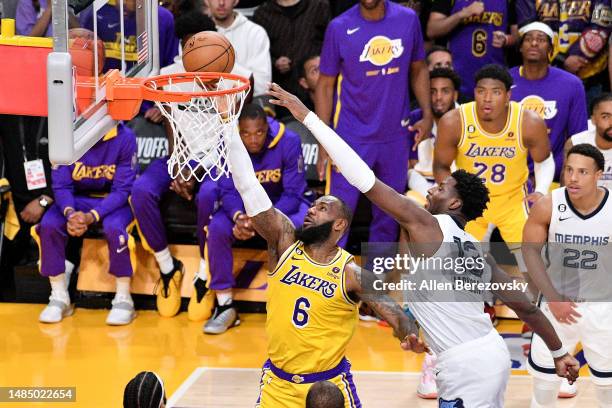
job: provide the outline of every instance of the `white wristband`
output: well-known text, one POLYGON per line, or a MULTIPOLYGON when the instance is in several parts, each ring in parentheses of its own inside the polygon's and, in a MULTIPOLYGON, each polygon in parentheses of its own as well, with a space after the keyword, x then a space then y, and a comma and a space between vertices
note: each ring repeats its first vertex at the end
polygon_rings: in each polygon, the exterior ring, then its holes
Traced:
POLYGON ((556 359, 561 357, 568 353, 566 348, 563 346, 561 346, 561 348, 557 350, 551 351, 550 351, 553 358, 556 359))
POLYGON ((554 179, 555 169, 555 162, 552 153, 544 161, 540 162, 534 162, 535 186, 535 192, 539 192, 543 195, 547 195, 549 191, 551 185, 554 179))

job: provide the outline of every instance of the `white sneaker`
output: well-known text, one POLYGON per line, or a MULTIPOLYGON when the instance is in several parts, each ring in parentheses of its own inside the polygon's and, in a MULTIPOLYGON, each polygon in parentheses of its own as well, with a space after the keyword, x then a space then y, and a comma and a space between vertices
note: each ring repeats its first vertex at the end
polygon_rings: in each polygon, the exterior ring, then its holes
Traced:
POLYGON ((423 364, 422 371, 419 384, 417 388, 417 393, 418 397, 425 399, 437 399, 438 394, 437 391, 437 386, 435 380, 434 370, 436 363, 436 358, 430 354, 426 354, 423 364))
POLYGON ((39 322, 46 323, 57 323, 61 321, 65 317, 71 316, 74 312, 74 305, 70 304, 70 300, 68 298, 68 303, 56 296, 52 293, 49 299, 49 303, 41 313, 39 316, 39 322))
POLYGON ((561 383, 561 384, 558 395, 559 398, 572 398, 576 396, 577 394, 577 390, 576 383, 572 384, 568 384, 570 383, 564 378, 561 383))
POLYGON ((136 315, 133 302, 131 297, 116 295, 112 302, 112 307, 110 311, 106 320, 106 325, 126 325, 131 323, 134 319, 136 315))

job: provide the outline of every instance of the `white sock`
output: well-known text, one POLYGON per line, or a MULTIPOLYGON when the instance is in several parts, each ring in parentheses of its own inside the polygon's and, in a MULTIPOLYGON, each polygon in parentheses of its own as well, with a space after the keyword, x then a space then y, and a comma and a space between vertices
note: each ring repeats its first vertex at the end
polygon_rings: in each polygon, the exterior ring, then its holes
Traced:
POLYGON ((218 303, 220 306, 224 306, 230 304, 232 301, 232 296, 231 292, 216 292, 216 296, 218 303))
POLYGON ((205 282, 207 281, 207 264, 206 260, 201 258, 200 260, 199 267, 198 271, 196 275, 196 278, 200 279, 205 282))
POLYGON ((594 384, 599 408, 608 408, 612 407, 612 386, 608 386, 598 385, 594 384))
POLYGON ((168 248, 166 248, 161 251, 153 253, 159 266, 162 274, 168 274, 172 272, 174 267, 172 256, 168 248))
POLYGON ((66 288, 68 288, 70 283, 70 278, 74 270, 75 266, 71 261, 65 260, 65 282, 66 288))
POLYGON ((121 278, 116 278, 116 297, 122 297, 128 299, 129 299, 129 301, 133 303, 131 296, 130 286, 131 284, 131 278, 129 277, 119 277, 121 278))
POLYGON ((66 279, 66 275, 67 274, 63 273, 58 275, 49 277, 52 290, 52 296, 57 299, 67 304, 70 304, 70 300, 69 295, 67 289, 66 279))
POLYGON ((556 402, 559 390, 561 384, 561 380, 548 381, 533 377, 533 394, 530 408, 552 408, 556 406, 556 402))

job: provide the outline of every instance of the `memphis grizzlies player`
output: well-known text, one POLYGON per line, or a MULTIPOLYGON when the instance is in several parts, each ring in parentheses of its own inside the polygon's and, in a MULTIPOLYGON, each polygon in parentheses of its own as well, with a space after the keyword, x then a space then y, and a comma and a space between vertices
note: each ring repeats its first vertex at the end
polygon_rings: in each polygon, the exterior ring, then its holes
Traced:
MULTIPOLYGON (((296 119, 304 123, 321 144, 347 180, 368 197, 372 202, 391 215, 402 227, 402 235, 425 256, 450 258, 483 257, 479 243, 463 229, 468 221, 481 215, 488 201, 488 191, 477 176, 462 170, 453 173, 437 187, 430 189, 427 199, 427 209, 423 209, 376 178, 373 172, 342 139, 294 96, 281 89, 278 85, 272 84, 269 93, 273 98, 271 103, 288 108, 296 119), (462 249, 453 250, 453 245, 462 249)), ((421 324, 427 343, 438 356, 437 381, 440 406, 446 403, 467 407, 503 407, 503 397, 510 370, 510 357, 504 342, 493 327, 489 317, 482 309, 482 299, 465 292, 458 292, 463 302, 412 300, 409 304, 410 310, 421 324)), ((555 354, 556 373, 572 382, 577 378, 578 362, 565 351, 549 320, 520 292, 509 293, 501 291, 495 293, 543 338, 548 349, 555 354)), ((499 269, 491 258, 491 269, 483 268, 480 278, 474 275, 480 282, 510 282, 510 278, 499 269)))
POLYGON ((414 321, 409 319, 396 302, 386 295, 366 293, 362 290, 361 279, 374 279, 373 273, 359 269, 350 253, 337 246, 338 242, 348 229, 351 221, 351 214, 344 202, 334 196, 324 196, 316 200, 309 209, 301 227, 297 230, 288 218, 275 208, 255 174, 249 155, 237 132, 231 134, 229 161, 234 183, 244 203, 246 212, 254 228, 268 243, 269 265, 274 267, 268 274, 266 334, 267 332, 269 360, 263 366, 259 396, 256 406, 263 408, 303 408, 310 385, 319 381, 330 381, 339 387, 344 397, 346 408, 361 407, 345 353, 358 321, 358 304, 360 300, 367 304, 391 325, 404 350, 424 351, 428 348, 417 337, 418 329, 414 321))
MULTIPOLYGON (((589 366, 600 407, 612 407, 612 353, 610 346, 612 335, 612 310, 610 280, 612 269, 612 201, 609 190, 597 184, 604 170, 604 156, 594 145, 584 143, 573 146, 567 154, 563 175, 566 187, 556 189, 536 203, 530 214, 524 230, 523 254, 531 277, 544 296, 541 308, 552 323, 568 350, 572 351, 580 341, 589 366), (547 245, 549 267, 546 269, 540 250, 547 245)), ((533 377, 534 390, 531 407, 554 407, 560 382, 553 372, 553 360, 550 353, 539 336, 533 335, 528 368, 533 377)))

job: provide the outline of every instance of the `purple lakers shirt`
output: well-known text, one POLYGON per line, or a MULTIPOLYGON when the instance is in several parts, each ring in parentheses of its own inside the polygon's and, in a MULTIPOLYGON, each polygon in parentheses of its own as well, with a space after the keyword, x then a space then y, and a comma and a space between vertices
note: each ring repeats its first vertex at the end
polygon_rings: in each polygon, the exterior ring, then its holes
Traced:
MULTIPOLYGON (((307 188, 300 137, 272 118, 268 118, 269 128, 265 147, 259 154, 250 156, 258 180, 264 188, 276 208, 285 214, 290 215, 298 211, 300 204, 304 203, 303 195, 307 188)), ((232 219, 237 211, 245 212, 241 198, 233 183, 232 178, 222 177, 219 181, 222 205, 227 215, 232 219)))
POLYGON ((358 4, 331 21, 326 32, 321 57, 320 72, 329 76, 339 76, 335 98, 336 102, 332 119, 332 125, 339 134, 350 143, 380 143, 407 138, 407 125, 410 112, 409 92, 411 63, 424 59, 423 41, 419 20, 415 12, 408 8, 385 0, 385 17, 378 21, 369 21, 362 18, 358 4))
POLYGON ((546 123, 548 129, 550 142, 556 165, 555 180, 558 180, 563 163, 563 148, 566 140, 573 135, 587 129, 587 112, 585 92, 581 80, 574 75, 558 68, 550 67, 546 76, 541 79, 532 81, 522 77, 522 67, 514 67, 510 71, 514 84, 511 90, 511 99, 521 103, 528 109, 536 112, 546 123))
POLYGON ((75 195, 96 196, 105 196, 94 209, 100 219, 117 209, 127 204, 136 175, 137 160, 136 155, 136 139, 132 130, 123 124, 119 124, 72 165, 60 166, 52 170, 52 185, 56 202, 64 215, 68 207, 75 209, 75 195))
MULTIPOLYGON (((466 96, 473 97, 474 87, 474 75, 478 69, 487 64, 496 64, 505 65, 504 49, 493 47, 493 32, 498 31, 507 32, 509 23, 514 23, 514 12, 510 20, 507 0, 485 0, 484 5, 485 11, 479 16, 464 19, 449 35, 449 41, 448 46, 453 56, 453 62, 454 68, 461 78, 461 93, 466 96)), ((435 0, 432 6, 432 11, 449 16, 458 12, 477 0, 435 0)))

